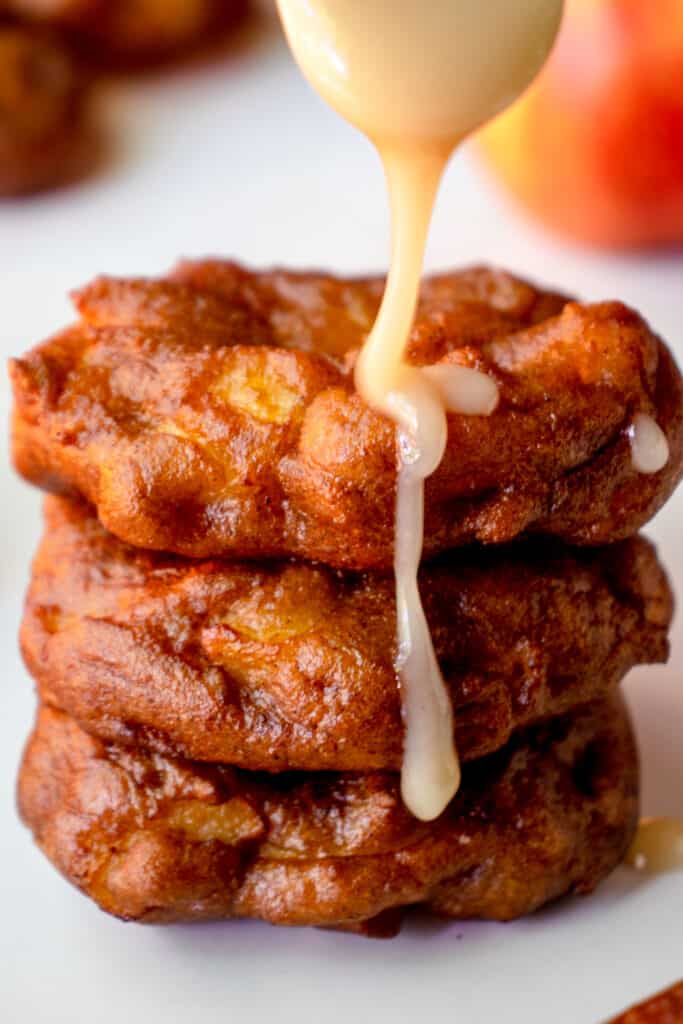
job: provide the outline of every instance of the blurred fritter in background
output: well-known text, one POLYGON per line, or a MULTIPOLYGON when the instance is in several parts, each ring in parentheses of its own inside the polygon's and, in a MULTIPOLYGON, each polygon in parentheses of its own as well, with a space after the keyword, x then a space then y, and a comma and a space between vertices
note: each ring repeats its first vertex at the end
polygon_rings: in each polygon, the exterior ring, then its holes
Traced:
POLYGON ((138 71, 147 66, 178 59, 228 34, 246 13, 247 0, 0 0, 0 195, 15 196, 69 183, 92 168, 98 154, 90 102, 93 88, 106 74, 138 71))

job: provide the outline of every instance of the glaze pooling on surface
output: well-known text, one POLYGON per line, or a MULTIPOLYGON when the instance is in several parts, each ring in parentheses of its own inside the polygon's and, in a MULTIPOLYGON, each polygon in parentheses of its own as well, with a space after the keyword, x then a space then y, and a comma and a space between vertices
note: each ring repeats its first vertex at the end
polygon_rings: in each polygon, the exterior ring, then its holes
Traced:
POLYGON ((650 817, 642 819, 636 837, 627 857, 627 863, 637 870, 652 874, 661 874, 679 870, 683 872, 683 819, 668 817, 650 817))
POLYGON ((415 313, 428 230, 439 185, 450 156, 465 136, 509 105, 533 79, 547 57, 561 20, 562 0, 486 0, 434 0, 430 4, 406 0, 279 0, 279 8, 292 51, 310 82, 332 106, 376 145, 385 169, 391 206, 392 246, 390 270, 380 311, 356 363, 355 386, 369 405, 393 419, 399 427, 399 469, 397 491, 395 560, 398 624, 397 672, 400 680, 405 731, 402 794, 408 809, 426 821, 438 817, 458 789, 460 773, 453 737, 452 713, 421 603, 417 578, 423 543, 424 481, 441 462, 447 440, 447 412, 487 416, 497 405, 496 383, 471 368, 451 366, 425 371, 405 365, 404 356, 415 313))
POLYGON ((662 470, 669 461, 670 453, 669 444, 666 436, 655 420, 649 415, 639 412, 634 418, 628 432, 631 445, 633 467, 639 472, 647 475, 656 473, 662 470))

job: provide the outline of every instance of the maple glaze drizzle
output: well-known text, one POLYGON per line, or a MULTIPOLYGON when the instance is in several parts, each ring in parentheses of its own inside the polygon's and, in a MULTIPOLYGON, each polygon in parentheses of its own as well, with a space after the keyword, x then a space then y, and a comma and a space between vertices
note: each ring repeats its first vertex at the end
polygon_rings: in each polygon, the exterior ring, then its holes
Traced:
POLYGON ((451 154, 464 137, 511 103, 533 79, 548 55, 560 23, 563 0, 360 0, 277 0, 292 52, 312 85, 344 117, 368 136, 380 153, 388 182, 392 219, 392 248, 390 269, 380 312, 356 364, 355 379, 358 391, 372 407, 394 419, 399 429, 399 467, 397 488, 395 562, 398 626, 397 672, 400 682, 405 732, 401 795, 412 813, 425 821, 438 817, 458 789, 460 773, 454 740, 451 702, 442 679, 419 594, 417 575, 423 546, 424 482, 441 462, 447 439, 447 412, 487 416, 497 404, 497 384, 473 369, 450 364, 424 370, 406 364, 404 357, 416 310, 427 234, 440 181, 451 154))
MULTIPOLYGON (((426 241, 439 184, 452 152, 467 134, 510 104, 537 74, 552 46, 561 18, 563 0, 430 0, 285 0, 277 0, 291 47, 306 76, 323 97, 377 146, 385 170, 391 206, 392 246, 390 269, 380 311, 358 359, 355 374, 357 389, 372 407, 392 418, 399 428, 399 467, 397 487, 395 557, 398 645, 396 667, 400 681, 405 731, 402 784, 404 802, 417 817, 430 821, 442 811, 459 787, 460 771, 454 742, 452 708, 438 665, 420 597, 417 577, 423 545, 425 479, 439 466, 447 443, 447 412, 484 416, 494 411, 498 397, 495 382, 472 369, 452 364, 418 368, 406 364, 404 357, 416 310, 426 241)), ((629 430, 634 468, 645 474, 660 472, 670 456, 666 437, 652 417, 638 412, 629 430)))

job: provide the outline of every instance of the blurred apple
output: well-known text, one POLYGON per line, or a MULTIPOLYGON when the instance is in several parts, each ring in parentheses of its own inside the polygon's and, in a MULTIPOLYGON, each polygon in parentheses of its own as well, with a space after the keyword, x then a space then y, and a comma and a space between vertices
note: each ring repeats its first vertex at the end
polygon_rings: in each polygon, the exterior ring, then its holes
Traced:
POLYGON ((519 103, 481 133, 482 146, 495 172, 528 209, 553 229, 583 241, 606 246, 637 246, 683 242, 683 0, 567 0, 565 19, 555 51, 539 79, 519 103))

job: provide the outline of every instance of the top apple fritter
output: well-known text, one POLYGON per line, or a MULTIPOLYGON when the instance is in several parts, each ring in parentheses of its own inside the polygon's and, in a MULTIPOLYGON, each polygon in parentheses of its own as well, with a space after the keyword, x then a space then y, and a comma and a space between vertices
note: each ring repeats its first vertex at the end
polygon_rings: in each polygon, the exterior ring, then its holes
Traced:
MULTIPOLYGON (((186 263, 161 280, 98 279, 73 295, 81 319, 10 366, 16 400, 12 448, 17 469, 29 480, 58 494, 79 492, 95 505, 103 526, 132 545, 191 556, 302 557, 352 569, 392 567, 398 441, 393 423, 368 408, 354 390, 352 368, 379 305, 384 281, 278 271, 256 273, 225 261, 186 263)), ((600 544, 632 535, 659 509, 680 479, 683 463, 683 382, 669 352, 637 314, 617 302, 584 306, 489 269, 471 269, 426 279, 407 355, 413 364, 460 363, 493 375, 502 399, 492 417, 450 416, 447 453, 426 488, 425 556, 473 541, 500 543, 529 531, 557 535, 575 544, 600 544), (672 457, 662 472, 644 477, 632 467, 628 430, 637 411, 653 415, 668 437, 672 457)))

